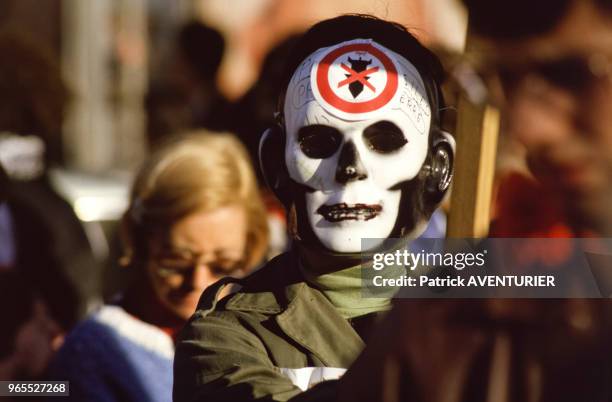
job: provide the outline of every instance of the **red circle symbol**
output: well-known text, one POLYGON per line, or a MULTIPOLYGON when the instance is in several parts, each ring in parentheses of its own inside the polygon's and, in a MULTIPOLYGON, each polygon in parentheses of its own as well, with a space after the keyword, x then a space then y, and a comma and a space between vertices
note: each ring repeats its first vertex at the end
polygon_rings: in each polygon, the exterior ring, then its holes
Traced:
POLYGON ((384 106, 393 99, 398 87, 398 80, 397 71, 394 64, 390 58, 382 51, 368 43, 359 43, 343 46, 335 49, 321 59, 317 66, 316 79, 317 88, 322 99, 330 105, 343 112, 352 114, 372 112, 379 109, 384 106), (328 77, 330 67, 334 61, 344 54, 354 51, 360 51, 369 53, 376 57, 382 64, 386 72, 387 78, 385 86, 378 96, 367 101, 361 102, 349 102, 339 97, 331 88, 328 77))

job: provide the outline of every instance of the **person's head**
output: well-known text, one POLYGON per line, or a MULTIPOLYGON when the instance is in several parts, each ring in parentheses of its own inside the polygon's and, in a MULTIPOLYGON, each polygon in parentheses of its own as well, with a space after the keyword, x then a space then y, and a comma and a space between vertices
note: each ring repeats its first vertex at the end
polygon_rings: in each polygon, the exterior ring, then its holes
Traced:
POLYGON ((464 0, 470 16, 470 26, 476 38, 480 40, 484 71, 493 72, 489 81, 491 92, 504 108, 507 132, 525 147, 532 172, 570 205, 591 204, 602 195, 601 189, 609 187, 612 180, 612 69, 612 0, 563 0, 496 2, 480 0, 464 0))
MULTIPOLYGON (((60 67, 56 57, 46 48, 39 43, 20 32, 2 31, 0 35, 0 53, 2 57, 0 61, 0 96, 4 99, 10 99, 10 102, 5 102, 0 110, 0 133, 9 133, 24 136, 38 136, 44 141, 46 161, 57 162, 61 160, 61 130, 67 102, 70 94, 62 78, 60 67)), ((5 166, 8 173, 10 166, 5 166)))
POLYGON ((225 48, 225 40, 220 32, 197 21, 191 21, 180 28, 177 37, 176 45, 177 47, 176 52, 177 64, 176 79, 183 88, 181 89, 190 90, 189 86, 193 86, 194 82, 200 85, 205 85, 214 84, 218 70, 221 64, 225 48))
POLYGON ((244 147, 231 134, 196 132, 175 138, 152 155, 138 174, 132 190, 130 206, 123 219, 123 230, 126 250, 123 262, 131 265, 143 273, 163 306, 177 317, 187 319, 195 310, 199 296, 206 287, 227 275, 240 276, 260 262, 266 250, 268 237, 267 218, 258 190, 253 172, 244 147))
POLYGON ((286 64, 284 93, 279 104, 279 126, 267 132, 262 139, 261 154, 262 168, 268 182, 288 208, 295 239, 319 246, 332 253, 351 254, 361 251, 361 238, 417 237, 447 189, 452 171, 453 148, 447 135, 440 130, 440 117, 443 101, 439 86, 443 73, 439 60, 401 25, 364 15, 345 15, 317 23, 300 38, 286 64))
MULTIPOLYGON (((249 152, 256 161, 259 145, 260 135, 275 122, 273 113, 277 110, 278 96, 283 90, 283 84, 279 78, 282 74, 288 56, 293 46, 298 41, 299 35, 294 35, 287 38, 270 50, 263 61, 259 75, 250 89, 234 106, 234 110, 238 111, 243 114, 240 119, 235 119, 233 126, 240 138, 247 146, 249 152)), ((260 169, 256 173, 261 174, 260 169)))
POLYGON ((31 286, 15 271, 0 271, 0 313, 2 317, 2 324, 0 328, 0 380, 20 380, 35 379, 44 373, 52 356, 59 346, 62 335, 60 327, 50 315, 43 300, 34 293, 31 286))

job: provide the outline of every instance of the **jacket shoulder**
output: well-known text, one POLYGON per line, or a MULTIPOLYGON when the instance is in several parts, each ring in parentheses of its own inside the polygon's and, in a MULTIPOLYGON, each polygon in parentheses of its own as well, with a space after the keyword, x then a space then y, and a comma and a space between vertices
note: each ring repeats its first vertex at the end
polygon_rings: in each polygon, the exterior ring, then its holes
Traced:
POLYGON ((206 316, 215 311, 237 310, 246 311, 258 311, 264 313, 279 313, 288 303, 287 290, 299 285, 302 281, 297 268, 297 260, 293 253, 288 252, 277 256, 262 267, 245 278, 239 279, 227 277, 220 280, 205 290, 200 299, 196 312, 198 316, 206 316), (236 284, 241 286, 240 290, 219 300, 220 295, 225 287, 230 284, 236 284))

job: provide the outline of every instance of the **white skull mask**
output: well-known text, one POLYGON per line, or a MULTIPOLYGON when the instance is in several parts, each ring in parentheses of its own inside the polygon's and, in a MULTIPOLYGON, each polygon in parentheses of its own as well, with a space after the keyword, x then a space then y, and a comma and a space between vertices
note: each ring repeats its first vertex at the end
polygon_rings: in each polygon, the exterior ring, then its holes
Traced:
POLYGON ((352 253, 361 251, 361 238, 388 238, 396 225, 400 208, 401 184, 417 177, 427 156, 431 113, 423 80, 414 66, 403 57, 370 40, 358 39, 318 50, 303 61, 294 74, 288 86, 284 107, 286 134, 285 160, 291 179, 305 186, 305 201, 307 218, 312 230, 323 246, 335 252, 352 253))

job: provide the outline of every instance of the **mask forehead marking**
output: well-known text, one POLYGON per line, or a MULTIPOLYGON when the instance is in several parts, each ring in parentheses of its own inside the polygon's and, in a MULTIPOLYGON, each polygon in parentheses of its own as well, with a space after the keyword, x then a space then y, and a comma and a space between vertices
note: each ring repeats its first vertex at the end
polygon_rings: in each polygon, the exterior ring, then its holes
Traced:
POLYGON ((293 75, 290 84, 292 88, 290 95, 287 100, 291 105, 294 110, 298 110, 308 103, 315 100, 311 90, 310 77, 310 73, 313 63, 313 54, 303 61, 293 75))
POLYGON ((423 81, 412 64, 405 62, 402 58, 398 58, 396 63, 400 64, 403 78, 402 83, 402 87, 400 91, 399 104, 391 106, 391 110, 401 110, 411 121, 420 134, 425 134, 428 129, 431 118, 431 112, 429 103, 424 95, 426 92, 423 81))
POLYGON ((388 110, 398 109, 408 116, 418 131, 424 133, 430 112, 424 85, 420 75, 414 66, 403 57, 371 40, 357 39, 318 50, 306 59, 293 76, 292 105, 294 110, 299 109, 314 100, 329 114, 346 121, 356 121, 379 118, 388 110), (304 82, 309 75, 308 84, 304 82), (308 67, 310 71, 306 74, 308 67))
POLYGON ((321 53, 312 67, 311 80, 311 85, 315 99, 330 113, 349 120, 360 120, 388 105, 398 92, 398 70, 391 56, 376 46, 370 41, 358 41, 344 43, 321 53))

